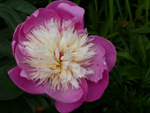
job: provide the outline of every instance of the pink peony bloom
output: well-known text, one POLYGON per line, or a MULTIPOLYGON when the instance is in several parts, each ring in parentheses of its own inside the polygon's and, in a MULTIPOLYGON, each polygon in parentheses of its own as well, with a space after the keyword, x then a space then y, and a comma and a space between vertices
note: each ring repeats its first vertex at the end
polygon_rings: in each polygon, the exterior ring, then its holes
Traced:
POLYGON ((107 86, 109 81, 109 77, 108 72, 112 69, 115 64, 116 60, 116 53, 115 48, 111 42, 104 38, 97 36, 88 36, 86 30, 84 30, 84 9, 69 1, 55 1, 50 4, 45 8, 41 8, 35 11, 31 16, 27 18, 25 22, 21 24, 17 27, 13 36, 12 46, 13 54, 17 64, 17 67, 13 68, 8 72, 10 77, 16 85, 24 91, 33 94, 46 94, 55 100, 55 106, 59 112, 70 112, 79 107, 84 101, 89 102, 99 99, 102 95, 107 86))

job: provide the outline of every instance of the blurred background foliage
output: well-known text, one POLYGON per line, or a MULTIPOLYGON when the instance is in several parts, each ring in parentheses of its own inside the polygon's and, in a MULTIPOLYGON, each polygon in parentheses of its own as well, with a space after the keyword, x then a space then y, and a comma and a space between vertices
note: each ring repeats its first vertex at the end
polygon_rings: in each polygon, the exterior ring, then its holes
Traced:
MULTIPOLYGON (((115 66, 110 73, 110 80, 109 85, 105 91, 102 97, 96 101, 92 102, 84 102, 81 107, 72 112, 75 113, 150 113, 150 33, 150 11, 150 0, 84 0, 71 0, 80 6, 85 9, 85 27, 88 31, 89 35, 96 35, 104 37, 109 40, 115 45, 117 52, 117 61, 115 66)), ((16 66, 16 64, 12 54, 11 44, 13 33, 17 25, 25 21, 27 16, 31 15, 37 8, 45 7, 51 2, 55 0, 0 0, 0 113, 58 113, 54 105, 54 101, 46 95, 34 95, 28 94, 19 89, 10 79, 7 73, 10 69, 16 66)))

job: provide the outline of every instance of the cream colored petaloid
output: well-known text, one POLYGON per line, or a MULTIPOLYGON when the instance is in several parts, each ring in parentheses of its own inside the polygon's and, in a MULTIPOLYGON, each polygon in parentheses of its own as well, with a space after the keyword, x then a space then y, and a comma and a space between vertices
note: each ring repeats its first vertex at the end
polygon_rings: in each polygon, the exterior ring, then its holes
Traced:
POLYGON ((51 19, 50 21, 46 21, 45 23, 40 25, 32 30, 31 32, 27 34, 26 38, 29 40, 22 43, 25 47, 25 51, 26 50, 28 54, 25 58, 25 62, 33 68, 33 69, 29 71, 33 72, 28 76, 34 81, 38 81, 37 85, 42 84, 49 82, 52 86, 53 89, 63 89, 67 90, 69 85, 71 84, 73 88, 79 88, 79 83, 81 78, 87 78, 89 74, 95 73, 90 69, 85 67, 89 65, 92 58, 96 53, 94 51, 91 47, 95 44, 91 43, 92 39, 88 39, 86 32, 85 34, 79 34, 74 30, 74 26, 72 21, 67 21, 67 25, 66 26, 66 21, 63 22, 61 28, 60 22, 56 20, 51 19))

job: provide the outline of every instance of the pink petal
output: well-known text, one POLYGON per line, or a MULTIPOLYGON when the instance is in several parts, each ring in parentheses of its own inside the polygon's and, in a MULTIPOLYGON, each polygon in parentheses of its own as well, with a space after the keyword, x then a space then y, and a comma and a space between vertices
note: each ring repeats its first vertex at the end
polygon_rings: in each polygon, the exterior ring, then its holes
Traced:
POLYGON ((52 85, 50 83, 46 83, 44 87, 46 94, 48 95, 55 100, 60 101, 66 103, 71 103, 76 102, 81 98, 84 93, 82 89, 82 88, 75 89, 74 87, 72 90, 72 85, 70 85, 68 86, 68 90, 65 91, 63 88, 63 91, 60 87, 60 90, 55 89, 57 90, 52 89, 52 85))
POLYGON ((22 70, 20 74, 20 76, 25 78, 29 80, 31 80, 31 79, 23 69, 22 70))
POLYGON ((37 10, 31 15, 35 15, 33 16, 37 17, 39 13, 39 10, 37 10))
POLYGON ((72 6, 68 4, 64 3, 60 3, 62 4, 59 4, 57 8, 57 12, 61 19, 62 20, 67 20, 65 21, 70 20, 71 20, 75 22, 76 23, 75 28, 77 30, 83 29, 84 25, 84 11, 85 13, 84 9, 78 6, 72 6))
POLYGON ((23 41, 27 41, 26 34, 27 36, 27 32, 28 34, 32 29, 36 27, 40 24, 41 24, 41 21, 37 18, 31 15, 30 18, 27 19, 22 25, 20 29, 19 36, 18 40, 20 40, 18 41, 22 43, 23 41))
POLYGON ((93 43, 101 45, 105 50, 106 52, 105 57, 106 63, 108 67, 108 71, 109 71, 114 67, 116 60, 116 51, 114 45, 108 40, 102 37, 96 36, 89 36, 89 38, 94 38, 93 43))
POLYGON ((55 21, 55 19, 59 20, 60 19, 57 13, 52 10, 51 10, 44 8, 39 8, 41 9, 37 9, 39 10, 35 12, 34 15, 35 16, 43 22, 50 20, 53 18, 55 21))
POLYGON ((14 34, 13 35, 13 41, 18 41, 18 36, 20 29, 21 25, 22 27, 22 22, 21 24, 19 24, 15 30, 14 34))
POLYGON ((86 97, 88 88, 87 87, 87 83, 85 79, 83 79, 82 78, 81 83, 80 85, 84 92, 84 93, 79 101, 72 103, 65 103, 58 101, 55 102, 55 105, 58 111, 62 113, 63 111, 63 113, 66 112, 70 112, 79 107, 84 101, 86 97))
POLYGON ((30 80, 27 80, 27 79, 20 76, 21 70, 19 67, 14 67, 16 68, 11 69, 8 73, 10 77, 17 86, 24 91, 31 94, 45 94, 44 87, 45 86, 41 85, 35 86, 37 85, 30 80))
POLYGON ((15 48, 16 44, 16 41, 12 41, 11 45, 12 49, 13 55, 15 54, 15 50, 16 46, 15 48))
POLYGON ((26 60, 24 58, 26 57, 22 54, 21 53, 19 48, 20 44, 18 44, 16 48, 15 57, 16 62, 19 68, 23 69, 25 71, 26 75, 23 76, 28 76, 28 77, 25 78, 30 78, 29 75, 32 73, 33 73, 33 72, 29 70, 34 69, 25 63, 22 63, 26 60))
POLYGON ((64 22, 64 27, 66 28, 70 26, 74 26, 75 23, 73 21, 69 20, 64 22))
POLYGON ((74 3, 69 1, 53 1, 55 2, 51 2, 48 6, 47 4, 46 8, 52 10, 56 12, 57 8, 59 4, 64 3, 69 4, 71 6, 76 6, 78 5, 74 3))
POLYGON ((76 33, 78 34, 76 35, 83 34, 87 33, 87 30, 80 30, 76 33))
POLYGON ((107 71, 105 70, 103 73, 103 78, 96 83, 91 81, 87 80, 88 85, 88 89, 87 96, 85 101, 89 102, 94 101, 100 98, 104 92, 104 91, 108 85, 109 80, 109 76, 107 71))
POLYGON ((13 35, 13 40, 11 44, 12 48, 13 54, 14 55, 16 47, 16 45, 18 42, 18 36, 20 29, 22 25, 23 24, 19 24, 15 30, 14 34, 13 35))
MULTIPOLYGON (((31 53, 27 48, 27 46, 25 46, 19 43, 18 46, 18 48, 20 52, 23 56, 35 57, 35 56, 34 52, 31 53)), ((29 48, 29 47, 28 46, 28 48, 29 48)))
POLYGON ((83 18, 84 20, 84 14, 85 10, 82 8, 78 6, 72 6, 68 4, 64 3, 62 3, 58 5, 57 10, 58 14, 63 14, 59 16, 63 17, 63 19, 67 20, 72 19, 66 16, 71 15, 73 17, 77 17, 77 19, 78 19, 80 23, 84 24, 83 20, 84 22, 83 18))
POLYGON ((105 53, 105 52, 104 48, 100 45, 96 44, 97 45, 94 45, 92 49, 97 50, 95 52, 97 53, 95 57, 93 58, 95 59, 90 62, 95 62, 95 63, 87 67, 93 70, 94 72, 94 74, 91 74, 88 78, 88 80, 92 81, 96 83, 101 79, 102 79, 103 75, 104 74, 102 74, 104 70, 107 70, 107 68, 104 57, 105 53))
POLYGON ((28 40, 26 38, 26 34, 30 32, 31 32, 32 29, 37 27, 43 23, 52 19, 53 17, 53 20, 60 20, 60 19, 57 13, 51 10, 45 9, 46 8, 41 8, 39 9, 32 14, 34 15, 32 15, 25 21, 20 29, 19 40, 20 42, 28 40))

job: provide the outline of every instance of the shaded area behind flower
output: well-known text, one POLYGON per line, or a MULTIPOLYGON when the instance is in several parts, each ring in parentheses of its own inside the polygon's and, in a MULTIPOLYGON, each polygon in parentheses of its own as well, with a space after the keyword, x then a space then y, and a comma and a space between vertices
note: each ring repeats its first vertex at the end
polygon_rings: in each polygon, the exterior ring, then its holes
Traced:
MULTIPOLYGON (((140 30, 136 29, 137 28, 145 27, 144 26, 146 20, 145 17, 145 11, 144 2, 138 1, 139 2, 131 1, 130 0, 130 4, 136 4, 142 7, 141 11, 144 13, 137 12, 134 17, 135 11, 131 9, 132 15, 133 21, 135 25, 135 28, 132 28, 132 25, 128 15, 122 19, 118 9, 117 3, 114 1, 114 10, 115 14, 114 19, 114 33, 110 33, 110 28, 109 7, 107 3, 103 1, 96 4, 94 1, 85 1, 80 1, 80 6, 86 9, 85 20, 85 25, 88 30, 90 34, 101 35, 105 36, 111 40, 116 47, 118 52, 118 60, 116 66, 110 74, 110 81, 109 85, 104 94, 100 99, 94 102, 90 103, 84 103, 81 107, 73 112, 83 112, 87 111, 98 112, 113 112, 111 111, 118 112, 140 112, 140 108, 144 108, 144 111, 149 113, 148 109, 149 101, 148 103, 149 93, 148 89, 149 85, 149 75, 148 70, 149 70, 148 66, 149 58, 149 40, 147 39, 149 36, 149 31, 146 31, 146 27, 140 30), (136 34, 130 35, 128 33, 134 29, 138 30, 133 33, 138 33, 139 36, 135 35, 136 34), (145 40, 140 42, 141 38, 139 37, 145 37, 141 40, 145 40), (91 9, 91 13, 87 12, 91 9), (90 19, 88 14, 91 14, 90 19), (145 50, 145 46, 146 44, 146 53, 145 50), (98 21, 98 23, 94 21, 98 21), (91 5, 88 4, 91 3, 91 5)), ((31 107, 24 100, 25 95, 21 95, 23 101, 19 101, 19 97, 13 100, 9 101, 2 101, 3 108, 7 107, 11 108, 11 112, 17 110, 19 102, 25 104, 22 106, 29 106, 19 110, 30 112, 31 107), (12 104, 7 104, 12 102, 10 101, 16 101, 12 104)), ((7 39, 12 37, 10 32, 4 20, 1 21, 8 32, 4 33, 8 35, 1 35, 2 38, 7 38, 7 39)), ((47 1, 41 3, 37 0, 36 7, 44 7, 47 5, 47 1)), ((8 76, 4 73, 10 69, 7 69, 14 66, 11 64, 7 67, 3 67, 2 75, 8 76)), ((125 7, 123 1, 119 1, 120 3, 120 8, 125 7)), ((52 112, 56 112, 55 107, 50 105, 52 112)), ((121 9, 123 15, 125 13, 125 9, 121 9)), ((134 5, 130 7, 135 9, 134 5)), ((22 16, 21 18, 25 19, 26 17, 22 16)), ((49 104, 50 101, 46 99, 49 104)), ((139 7, 135 8, 138 9, 139 7)), ((2 109, 5 110, 7 109, 2 109)))

